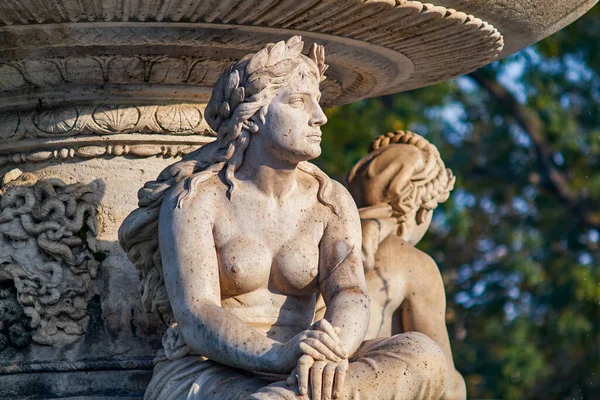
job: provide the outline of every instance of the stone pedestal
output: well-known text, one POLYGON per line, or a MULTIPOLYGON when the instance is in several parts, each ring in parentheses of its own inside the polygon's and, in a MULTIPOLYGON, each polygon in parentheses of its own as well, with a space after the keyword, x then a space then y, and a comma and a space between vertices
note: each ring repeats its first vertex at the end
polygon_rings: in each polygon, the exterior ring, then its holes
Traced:
MULTIPOLYGON (((73 319, 83 327, 81 332, 64 336, 64 329, 58 328, 56 334, 37 341, 34 328, 31 343, 21 348, 9 343, 0 354, 0 398, 39 398, 38 394, 65 395, 141 396, 151 374, 153 356, 161 344, 161 335, 163 328, 154 315, 145 311, 140 300, 138 275, 118 245, 116 233, 120 223, 130 211, 136 207, 136 192, 147 181, 156 177, 164 167, 173 162, 174 156, 211 138, 199 137, 182 145, 162 144, 142 146, 148 152, 142 157, 135 154, 136 145, 104 144, 89 148, 117 150, 121 155, 102 155, 82 158, 70 147, 66 158, 61 158, 61 150, 48 151, 54 158, 41 162, 28 162, 17 164, 23 175, 14 170, 15 164, 7 165, 0 170, 0 176, 9 171, 16 179, 8 182, 3 188, 6 196, 19 186, 9 186, 21 177, 35 176, 39 181, 31 187, 56 176, 66 183, 89 185, 98 197, 97 212, 98 227, 96 235, 89 231, 85 234, 85 247, 89 247, 91 255, 89 259, 97 263, 97 274, 89 280, 89 286, 82 297, 88 304, 81 305, 79 319, 73 319), (148 156, 156 151, 159 156, 148 156)), ((68 270, 68 264, 42 249, 38 249, 45 260, 58 260, 64 271, 68 270)), ((12 275, 0 275, 0 282, 5 290, 14 284, 12 275)), ((47 322, 43 310, 50 305, 41 304, 42 322, 47 322)), ((87 227, 83 222, 75 235, 87 227)), ((76 282, 82 276, 74 274, 71 278, 76 282)), ((15 245, 10 251, 24 251, 15 245)), ((22 315, 23 323, 28 321, 27 315, 22 315)), ((4 239, 5 245, 10 246, 9 241, 4 239)))

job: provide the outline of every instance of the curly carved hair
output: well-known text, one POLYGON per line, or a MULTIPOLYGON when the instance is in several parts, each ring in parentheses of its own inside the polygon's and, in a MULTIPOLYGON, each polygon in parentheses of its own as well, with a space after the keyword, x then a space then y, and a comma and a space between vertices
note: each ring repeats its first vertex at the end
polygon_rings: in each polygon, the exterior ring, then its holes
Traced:
POLYGON ((388 203, 392 208, 392 215, 397 218, 399 226, 399 235, 401 235, 406 221, 413 216, 420 225, 425 219, 428 212, 435 209, 439 203, 446 201, 455 183, 455 178, 450 169, 445 167, 437 148, 420 135, 407 131, 398 131, 377 137, 371 144, 368 155, 359 160, 349 173, 346 179, 348 188, 357 203, 358 207, 370 207, 388 203))
POLYGON ((38 181, 32 178, 31 182, 19 183, 3 188, 0 192, 0 267, 0 278, 7 277, 14 281, 18 300, 30 321, 31 328, 37 329, 34 338, 37 343, 54 344, 54 336, 59 328, 68 336, 76 337, 83 333, 83 323, 79 322, 86 314, 89 279, 96 278, 99 265, 81 237, 82 228, 95 235, 98 228, 97 214, 98 194, 94 186, 76 183, 70 185, 55 177, 38 181), (73 281, 74 276, 80 277, 73 281))
MULTIPOLYGON (((148 182, 138 193, 139 207, 126 218, 119 230, 119 241, 129 258, 140 272, 142 301, 148 311, 157 312, 167 326, 174 322, 163 278, 161 258, 158 245, 158 220, 161 203, 166 193, 179 182, 184 181, 184 190, 179 194, 177 207, 181 208, 199 184, 222 171, 228 187, 227 195, 231 196, 235 189, 235 171, 242 165, 244 153, 249 144, 252 134, 258 131, 258 120, 264 124, 269 105, 276 94, 276 90, 285 84, 303 63, 320 83, 325 78, 324 73, 328 66, 324 62, 324 48, 314 44, 307 57, 301 53, 304 44, 300 36, 294 36, 289 40, 267 45, 255 54, 250 54, 229 66, 214 86, 210 100, 205 111, 205 118, 217 135, 216 140, 187 155, 180 161, 164 169, 156 180, 148 182)), ((330 179, 316 165, 302 161, 297 168, 315 177, 319 184, 318 200, 337 213, 334 203, 330 199, 330 179)))

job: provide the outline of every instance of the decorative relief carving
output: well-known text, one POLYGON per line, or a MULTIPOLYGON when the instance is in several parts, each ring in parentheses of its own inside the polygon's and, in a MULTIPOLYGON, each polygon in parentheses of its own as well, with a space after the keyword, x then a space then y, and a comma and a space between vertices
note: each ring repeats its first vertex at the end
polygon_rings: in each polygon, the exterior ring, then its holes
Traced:
POLYGON ((76 124, 78 117, 78 112, 76 108, 72 107, 66 107, 62 108, 54 108, 46 110, 40 110, 33 113, 32 119, 33 125, 40 131, 52 135, 61 135, 70 132, 76 124))
POLYGON ((97 209, 100 197, 96 186, 77 183, 68 185, 58 178, 39 180, 32 174, 12 174, 14 179, 7 182, 0 189, 0 281, 12 282, 16 290, 16 297, 26 317, 20 319, 22 326, 26 323, 33 331, 32 340, 38 344, 53 345, 64 345, 76 341, 84 334, 86 325, 87 303, 93 294, 92 281, 97 277, 99 264, 88 245, 88 235, 96 235, 98 230, 97 209))
POLYGON ((16 290, 13 286, 6 284, 0 284, 0 353, 7 348, 14 348, 18 349, 23 348, 31 343, 31 329, 28 324, 22 306, 18 303, 16 290))
POLYGON ((66 71, 66 67, 64 59, 27 59, 19 63, 19 70, 27 81, 31 84, 38 86, 50 86, 69 81, 66 71))
POLYGON ((17 130, 20 123, 20 119, 18 113, 14 112, 5 112, 0 114, 0 141, 15 141, 21 138, 18 134, 17 130))
POLYGON ((100 105, 93 111, 93 121, 100 127, 109 132, 123 132, 132 130, 138 123, 140 119, 140 111, 136 106, 113 105, 100 105))
POLYGON ((195 107, 187 105, 174 104, 176 105, 158 106, 156 113, 156 119, 160 126, 167 132, 178 133, 192 131, 202 122, 202 116, 199 110, 195 107))
POLYGON ((108 78, 105 73, 105 60, 111 58, 109 57, 102 58, 91 56, 87 57, 68 57, 64 60, 65 68, 65 78, 69 83, 84 84, 99 84, 108 82, 108 78))
POLYGON ((0 138, 5 142, 14 142, 26 138, 73 136, 81 134, 155 133, 160 134, 193 135, 197 134, 211 136, 215 135, 204 121, 203 116, 204 104, 187 104, 147 105, 104 104, 62 107, 40 110, 19 111, 0 113, 0 138))
POLYGON ((114 83, 141 83, 145 81, 145 70, 144 59, 141 57, 115 57, 110 59, 108 72, 108 81, 114 83))
MULTIPOLYGON (((107 8, 128 10, 119 19, 102 11, 94 12, 93 21, 116 21, 120 23, 68 23, 40 25, 39 19, 32 23, 21 20, 15 23, 29 26, 9 27, 0 33, 0 54, 4 50, 36 48, 41 55, 36 64, 24 69, 19 58, 31 58, 30 52, 16 53, 17 59, 4 61, 13 69, 7 72, 44 75, 15 78, 7 87, 28 83, 43 88, 56 82, 84 84, 97 84, 101 75, 104 83, 125 84, 151 83, 213 86, 218 75, 231 60, 226 58, 254 51, 275 38, 283 38, 301 30, 311 42, 328 45, 331 55, 331 76, 341 83, 338 97, 330 98, 328 93, 322 100, 325 106, 337 105, 369 97, 413 89, 431 84, 467 73, 492 61, 504 47, 503 37, 490 23, 460 11, 417 1, 379 1, 316 0, 308 3, 270 0, 249 0, 243 4, 206 0, 201 6, 179 2, 175 5, 167 3, 152 10, 163 10, 156 17, 150 18, 147 10, 140 16, 125 2, 107 8), (73 50, 83 48, 102 49, 106 53, 90 55, 91 59, 81 59, 82 55, 73 50), (55 46, 64 49, 64 59, 53 58, 55 46), (193 27, 188 24, 161 24, 160 21, 194 22, 193 27), (151 25, 139 21, 154 20, 151 25), (166 55, 165 46, 170 48, 166 55)), ((90 10, 84 7, 72 22, 83 20, 88 21, 90 10)))
POLYGON ((0 63, 0 76, 2 76, 2 79, 0 79, 0 90, 11 90, 16 89, 23 86, 27 84, 24 75, 21 70, 17 67, 16 63, 12 63, 8 64, 4 63, 0 63))
POLYGON ((3 61, 0 65, 0 72, 3 78, 0 84, 0 90, 12 90, 26 85, 41 86, 49 86, 66 83, 91 84, 111 83, 118 84, 150 83, 175 84, 212 85, 218 76, 232 60, 230 59, 214 60, 204 57, 179 57, 155 56, 151 57, 139 55, 129 56, 74 56, 59 58, 49 58, 30 60, 11 60, 3 61))
POLYGON ((73 148, 61 148, 53 150, 47 150, 27 152, 19 152, 8 154, 0 154, 0 166, 11 164, 32 163, 53 160, 63 160, 79 158, 92 158, 122 156, 128 155, 143 158, 155 156, 164 157, 181 157, 198 148, 199 145, 191 145, 146 144, 128 145, 113 144, 111 145, 85 145, 81 147, 73 148))

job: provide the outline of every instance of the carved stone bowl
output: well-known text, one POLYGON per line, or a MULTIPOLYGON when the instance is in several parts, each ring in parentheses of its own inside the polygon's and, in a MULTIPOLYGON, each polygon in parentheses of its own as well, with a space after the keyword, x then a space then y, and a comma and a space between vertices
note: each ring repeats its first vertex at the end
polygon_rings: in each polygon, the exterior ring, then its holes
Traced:
POLYGON ((119 103, 144 100, 195 101, 206 100, 218 74, 232 60, 259 48, 266 42, 272 42, 297 34, 304 35, 307 46, 315 41, 326 45, 331 79, 324 85, 323 105, 329 106, 416 88, 453 78, 485 65, 499 56, 505 56, 544 37, 570 23, 593 5, 596 1, 539 0, 534 2, 467 0, 435 0, 434 4, 400 0, 217 0, 195 1, 171 0, 13 0, 0 3, 0 110, 62 104, 66 101, 89 102, 105 97, 119 103))

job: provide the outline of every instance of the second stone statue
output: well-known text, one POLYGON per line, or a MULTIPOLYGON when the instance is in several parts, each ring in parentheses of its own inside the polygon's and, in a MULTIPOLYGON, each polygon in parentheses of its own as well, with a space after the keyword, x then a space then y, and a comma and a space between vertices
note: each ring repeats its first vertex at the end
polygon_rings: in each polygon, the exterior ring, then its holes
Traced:
POLYGON ((148 309, 159 314, 167 327, 145 400, 216 399, 439 399, 444 391, 448 365, 445 355, 437 344, 422 333, 410 332, 364 342, 369 323, 369 300, 361 255, 361 224, 356 205, 347 190, 307 161, 320 156, 321 127, 327 120, 319 104, 319 84, 325 77, 324 48, 313 44, 308 56, 301 54, 305 44, 297 35, 286 42, 271 44, 231 65, 219 78, 205 113, 207 121, 218 138, 164 170, 156 180, 147 183, 139 192, 139 207, 124 221, 119 233, 119 241, 142 276, 142 300, 148 309), (319 293, 327 306, 324 318, 312 323, 319 293))

